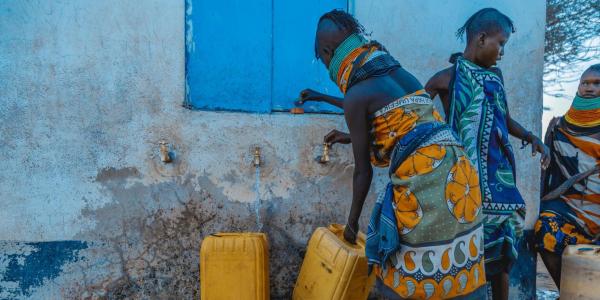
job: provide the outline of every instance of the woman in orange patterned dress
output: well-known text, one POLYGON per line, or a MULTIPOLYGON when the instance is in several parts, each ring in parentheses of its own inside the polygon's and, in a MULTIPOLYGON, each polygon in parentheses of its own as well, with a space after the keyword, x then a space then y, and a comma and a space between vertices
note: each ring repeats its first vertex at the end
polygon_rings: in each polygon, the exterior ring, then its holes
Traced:
POLYGON ((366 40, 362 27, 351 15, 341 11, 332 11, 322 16, 319 22, 315 47, 318 57, 329 70, 331 78, 345 95, 343 100, 305 90, 301 95, 305 101, 321 100, 343 107, 349 134, 333 131, 324 138, 327 143, 351 143, 355 161, 352 203, 344 236, 349 242, 355 242, 359 217, 372 180, 372 165, 388 168, 390 182, 377 200, 368 229, 367 250, 370 265, 388 291, 398 297, 412 299, 482 299, 485 294, 485 272, 483 264, 483 232, 480 218, 481 202, 477 172, 468 159, 456 137, 434 109, 431 99, 417 79, 403 68, 379 43, 366 40))

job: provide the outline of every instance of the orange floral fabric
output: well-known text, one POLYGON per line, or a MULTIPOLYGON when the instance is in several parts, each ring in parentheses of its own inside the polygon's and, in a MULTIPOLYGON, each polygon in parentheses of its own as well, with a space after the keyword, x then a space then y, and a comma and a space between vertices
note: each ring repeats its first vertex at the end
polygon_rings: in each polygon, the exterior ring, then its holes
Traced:
POLYGON ((466 157, 461 156, 458 161, 451 169, 447 179, 446 193, 446 199, 448 207, 453 215, 459 222, 464 223, 473 222, 479 213, 481 208, 482 203, 478 175, 477 171, 466 157))

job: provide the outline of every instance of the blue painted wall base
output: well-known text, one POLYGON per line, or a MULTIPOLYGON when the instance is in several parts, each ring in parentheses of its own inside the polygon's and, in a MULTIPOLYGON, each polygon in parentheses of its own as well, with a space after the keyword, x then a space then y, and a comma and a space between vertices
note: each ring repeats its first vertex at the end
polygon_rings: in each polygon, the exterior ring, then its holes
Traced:
POLYGON ((33 242, 4 241, 0 243, 0 260, 5 268, 0 269, 0 298, 5 299, 21 299, 31 295, 33 289, 42 285, 44 281, 54 279, 60 275, 65 264, 79 260, 78 251, 88 248, 87 243, 82 241, 67 241, 33 242))

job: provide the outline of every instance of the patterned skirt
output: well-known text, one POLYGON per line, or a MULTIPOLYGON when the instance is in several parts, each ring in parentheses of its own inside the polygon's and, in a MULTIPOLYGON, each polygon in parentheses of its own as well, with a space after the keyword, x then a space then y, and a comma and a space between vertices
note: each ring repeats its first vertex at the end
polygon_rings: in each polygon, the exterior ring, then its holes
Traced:
POLYGON ((367 254, 370 264, 383 284, 403 298, 414 299, 448 299, 473 294, 486 284, 483 254, 483 227, 481 221, 481 200, 477 172, 449 129, 428 124, 417 126, 416 130, 402 138, 395 149, 390 166, 390 183, 378 199, 372 214, 367 240, 367 254))
POLYGON ((484 219, 485 259, 486 276, 492 276, 504 272, 509 272, 512 266, 518 259, 518 244, 522 237, 522 230, 523 218, 516 212, 509 217, 498 223, 494 221, 499 216, 490 215, 486 215, 484 219))
POLYGON ((543 211, 535 225, 535 229, 536 245, 539 250, 543 249, 561 256, 567 245, 590 244, 600 245, 600 241, 592 242, 593 238, 584 231, 571 223, 567 218, 555 213, 547 211, 543 211))

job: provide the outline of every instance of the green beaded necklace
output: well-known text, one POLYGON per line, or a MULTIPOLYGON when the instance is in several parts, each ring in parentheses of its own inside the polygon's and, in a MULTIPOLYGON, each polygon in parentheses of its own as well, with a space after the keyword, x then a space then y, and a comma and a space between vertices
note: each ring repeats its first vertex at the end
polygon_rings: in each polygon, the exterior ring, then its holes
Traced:
POLYGON ((329 65, 329 72, 331 80, 337 83, 337 79, 340 66, 344 59, 354 50, 367 44, 368 42, 364 37, 358 34, 354 33, 349 36, 335 49, 333 57, 329 65))

